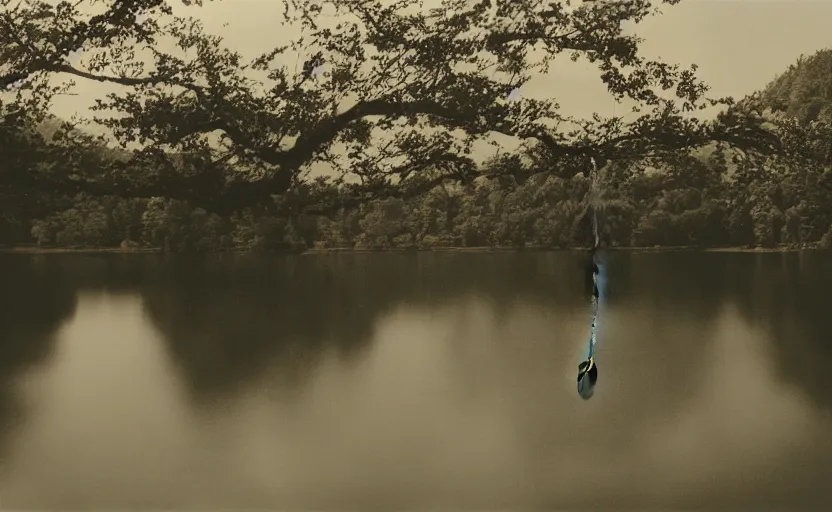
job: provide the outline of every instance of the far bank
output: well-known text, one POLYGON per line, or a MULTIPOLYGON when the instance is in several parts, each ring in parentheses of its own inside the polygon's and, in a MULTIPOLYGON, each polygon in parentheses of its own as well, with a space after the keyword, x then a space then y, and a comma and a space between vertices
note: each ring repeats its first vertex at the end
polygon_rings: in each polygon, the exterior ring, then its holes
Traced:
MULTIPOLYGON (((235 250, 202 252, 202 254, 219 253, 246 254, 289 254, 302 255, 335 254, 388 253, 423 252, 448 253, 505 253, 528 252, 587 252, 589 248, 578 247, 568 248, 560 248, 539 246, 521 247, 446 247, 424 248, 316 248, 303 250, 263 251, 245 251, 235 250)), ((718 252, 741 253, 758 253, 814 251, 826 249, 816 245, 765 247, 699 247, 685 246, 623 247, 604 247, 603 250, 618 252, 718 252)), ((135 247, 126 248, 118 247, 42 247, 34 246, 0 246, 0 253, 7 254, 154 254, 166 252, 159 248, 135 247)))

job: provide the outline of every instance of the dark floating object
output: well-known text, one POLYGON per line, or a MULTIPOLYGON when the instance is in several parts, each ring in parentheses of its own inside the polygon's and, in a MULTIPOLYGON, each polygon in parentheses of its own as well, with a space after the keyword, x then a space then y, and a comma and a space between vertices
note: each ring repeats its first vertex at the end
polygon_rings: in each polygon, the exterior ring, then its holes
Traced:
POLYGON ((582 362, 581 362, 578 368, 577 386, 579 395, 585 400, 587 400, 593 396, 595 386, 597 382, 598 374, 597 366, 594 361, 594 357, 587 360, 582 362))

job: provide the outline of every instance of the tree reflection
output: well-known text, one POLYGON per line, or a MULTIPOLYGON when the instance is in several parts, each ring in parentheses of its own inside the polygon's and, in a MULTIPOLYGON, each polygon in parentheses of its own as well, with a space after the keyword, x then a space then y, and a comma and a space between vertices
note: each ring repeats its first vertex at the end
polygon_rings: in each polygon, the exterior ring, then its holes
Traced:
POLYGON ((9 432, 22 418, 25 410, 13 391, 14 380, 24 371, 47 360, 54 348, 54 335, 62 323, 74 316, 76 305, 76 293, 73 285, 67 282, 63 273, 41 257, 10 255, 0 255, 0 345, 0 445, 9 432))
POLYGON ((739 309, 748 321, 772 335, 775 351, 774 358, 781 377, 787 382, 801 388, 819 406, 832 411, 832 378, 828 369, 832 364, 832 343, 829 338, 832 331, 832 316, 829 311, 828 293, 832 286, 832 261, 827 253, 819 252, 796 253, 735 254, 727 256, 731 279, 730 291, 739 309))
POLYGON ((718 321, 723 309, 723 268, 717 255, 688 252, 647 252, 613 251, 606 255, 609 293, 606 311, 602 311, 599 345, 599 369, 605 385, 612 380, 627 390, 616 394, 617 402, 609 405, 610 414, 627 411, 647 422, 654 421, 668 412, 682 408, 687 401, 694 399, 713 343, 718 321))
MULTIPOLYGON (((379 319, 401 307, 438 308, 447 303, 471 297, 487 301, 498 324, 519 304, 536 304, 552 310, 554 315, 586 312, 588 334, 590 316, 589 297, 582 271, 583 255, 572 253, 530 253, 481 254, 401 253, 350 254, 291 257, 229 255, 196 259, 184 256, 168 257, 144 288, 145 310, 164 336, 172 356, 181 369, 196 402, 205 403, 225 394, 237 392, 248 383, 267 375, 278 374, 281 386, 298 387, 311 375, 325 353, 335 353, 348 360, 357 358, 370 344, 379 319)), ((640 380, 633 385, 645 385, 646 407, 654 399, 666 401, 675 393, 683 394, 697 376, 708 343, 707 328, 720 310, 724 267, 719 265, 718 255, 701 261, 692 253, 641 255, 618 253, 609 256, 610 279, 615 288, 609 302, 615 307, 626 305, 627 300, 645 301, 652 317, 638 333, 632 324, 618 326, 632 340, 614 340, 647 348, 631 362, 633 368, 650 367, 656 377, 667 383, 659 397, 653 388, 656 382, 640 380), (657 340, 657 334, 677 327, 688 326, 690 332, 678 332, 657 340), (668 357, 680 363, 669 365, 668 357), (655 374, 659 370, 673 375, 655 374)), ((557 329, 552 334, 554 343, 559 335, 557 329)))
MULTIPOLYGON (((218 255, 205 257, 149 255, 90 255, 2 256, 0 299, 0 362, 5 391, 11 375, 49 355, 52 332, 74 312, 76 291, 142 292, 146 313, 161 332, 172 359, 176 361, 195 400, 201 403, 238 390, 266 375, 278 375, 280 385, 293 388, 305 382, 326 353, 352 361, 368 347, 379 319, 401 307, 435 307, 474 296, 489 303, 498 323, 518 304, 536 304, 559 312, 590 313, 581 253, 487 253, 483 254, 439 253, 338 254, 299 256, 218 255)), ((623 317, 609 348, 645 347, 639 354, 621 355, 620 366, 675 372, 672 376, 653 375, 669 385, 656 397, 654 382, 635 378, 627 385, 644 386, 645 401, 683 395, 703 362, 710 323, 718 317, 726 297, 732 298, 746 318, 776 335, 778 364, 784 377, 805 389, 817 402, 832 407, 831 382, 824 367, 832 361, 832 347, 822 337, 832 331, 832 318, 825 310, 824 294, 832 282, 829 266, 811 255, 679 253, 635 254, 617 251, 607 256, 611 312, 647 311, 653 316, 636 329, 631 317, 623 317), (682 360, 685 364, 668 365, 669 359, 682 360)), ((13 417, 9 392, 3 391, 0 403, 3 422, 13 417)))
POLYGON ((580 279, 555 255, 446 255, 424 254, 347 254, 319 256, 285 257, 228 256, 195 260, 183 257, 171 259, 144 291, 146 311, 165 337, 169 349, 185 375, 195 398, 200 402, 237 389, 241 385, 264 374, 267 368, 279 367, 283 384, 294 386, 304 381, 324 353, 331 350, 345 359, 354 358, 370 344, 378 319, 402 306, 436 306, 469 293, 488 298, 497 311, 504 310, 520 297, 532 297, 545 300, 572 300, 580 279), (557 279, 564 278, 566 286, 557 286, 557 279))

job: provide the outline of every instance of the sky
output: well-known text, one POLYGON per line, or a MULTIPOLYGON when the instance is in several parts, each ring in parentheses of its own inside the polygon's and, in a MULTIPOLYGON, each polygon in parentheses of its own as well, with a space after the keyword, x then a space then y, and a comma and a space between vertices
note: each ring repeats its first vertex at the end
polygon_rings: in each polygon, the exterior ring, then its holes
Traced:
MULTIPOLYGON (((832 17, 832 0, 684 0, 676 6, 663 6, 663 13, 649 18, 628 30, 644 39, 641 49, 643 57, 679 64, 683 67, 698 64, 698 77, 711 86, 710 97, 732 96, 738 99, 763 88, 803 54, 810 55, 821 49, 832 47, 832 33, 829 29, 829 21, 832 17)), ((301 33, 281 24, 285 6, 282 0, 205 0, 203 7, 186 7, 178 0, 169 0, 177 15, 198 17, 202 21, 207 32, 224 36, 226 46, 240 52, 244 58, 255 58, 296 38, 301 33)), ((581 118, 597 113, 603 117, 622 116, 627 120, 637 116, 631 110, 632 103, 617 104, 601 81, 596 67, 581 60, 573 63, 565 54, 547 74, 533 77, 519 92, 523 97, 540 99, 553 98, 561 105, 560 115, 581 118)), ((108 92, 117 91, 120 86, 78 79, 74 94, 55 98, 53 112, 60 118, 69 119, 78 114, 91 117, 90 106, 108 92)), ((471 156, 481 164, 500 151, 512 151, 521 144, 519 139, 495 135, 477 142, 471 156), (499 148, 489 145, 489 140, 497 142, 499 148)), ((333 170, 328 163, 317 161, 308 166, 310 176, 329 175, 333 170)), ((283 55, 283 64, 299 66, 296 56, 283 55)), ((103 127, 87 125, 84 131, 107 134, 103 127)), ((442 0, 422 0, 427 7, 439 5, 442 0)), ((716 115, 716 108, 696 114, 709 117, 716 115)), ((343 153, 337 146, 333 153, 343 153)))
MULTIPOLYGON (((684 0, 677 6, 665 6, 663 15, 647 19, 633 31, 646 40, 642 48, 644 55, 684 65, 695 63, 699 66, 699 77, 712 86, 712 95, 740 97, 763 87, 802 55, 832 46, 832 33, 829 29, 829 21, 832 17, 832 0, 684 0)), ((200 7, 177 7, 177 11, 199 17, 210 32, 225 35, 228 46, 249 57, 258 55, 291 38, 291 31, 277 24, 282 19, 283 2, 279 0, 213 0, 200 7)), ((564 61, 547 75, 537 77, 523 87, 524 97, 556 97, 565 114, 584 117, 596 112, 604 115, 620 114, 626 108, 616 105, 598 78, 598 72, 591 65, 564 61)), ((59 97, 54 112, 65 119, 76 113, 84 113, 93 100, 113 87, 79 80, 74 96, 59 97)))

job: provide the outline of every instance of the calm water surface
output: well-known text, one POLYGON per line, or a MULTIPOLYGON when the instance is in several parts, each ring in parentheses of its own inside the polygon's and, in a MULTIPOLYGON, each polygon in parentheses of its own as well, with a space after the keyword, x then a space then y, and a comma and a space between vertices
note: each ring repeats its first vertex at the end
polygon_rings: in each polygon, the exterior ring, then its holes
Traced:
POLYGON ((569 253, 539 254, 392 254, 283 257, 225 256, 199 258, 134 255, 0 255, 0 508, 13 509, 427 508, 431 507, 608 509, 746 507, 815 509, 832 507, 832 301, 832 256, 825 254, 618 253, 609 258, 609 299, 602 316, 598 353, 600 384, 592 401, 581 402, 575 390, 576 367, 587 347, 590 309, 579 257, 569 253))

